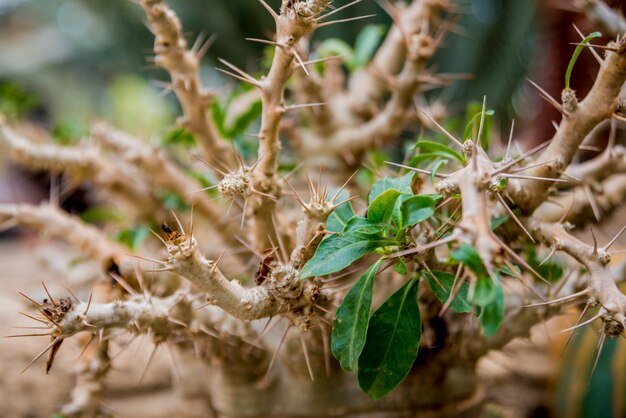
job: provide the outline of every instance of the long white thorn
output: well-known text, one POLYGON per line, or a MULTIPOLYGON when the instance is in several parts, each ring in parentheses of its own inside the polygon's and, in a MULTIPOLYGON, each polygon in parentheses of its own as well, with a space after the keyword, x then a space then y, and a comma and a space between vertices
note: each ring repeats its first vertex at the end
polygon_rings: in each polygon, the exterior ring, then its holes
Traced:
POLYGON ((574 294, 569 295, 550 301, 526 305, 523 307, 533 307, 542 306, 559 303, 565 302, 579 298, 582 296, 584 296, 588 295, 590 290, 589 289, 585 289, 581 291, 574 294))
POLYGON ((565 329, 559 332, 563 333, 577 329, 593 322, 602 316, 604 314, 602 311, 597 314, 588 320, 565 329))
MULTIPOLYGON (((391 165, 402 168, 417 172, 419 173, 426 174, 430 175, 432 173, 428 170, 420 169, 405 165, 387 161, 385 161, 385 163, 391 165)), ((434 173, 434 177, 445 178, 449 176, 446 174, 438 173, 434 173)))
POLYGON ((537 243, 536 242, 530 233, 509 207, 499 193, 495 193, 500 202, 505 209, 514 221, 524 232, 530 239, 533 243, 537 243))
POLYGON ((508 160, 510 149, 513 137, 514 128, 515 124, 515 120, 513 119, 512 121, 511 128, 509 136, 504 159, 507 160, 508 160))
POLYGON ((486 107, 486 95, 484 95, 483 98, 483 102, 482 106, 481 117, 479 126, 478 135, 476 141, 476 145, 478 149, 481 145, 481 139, 484 126, 486 107))
POLYGON ((612 246, 615 242, 622 234, 626 229, 626 224, 611 240, 609 243, 604 246, 603 250, 606 251, 612 246))
POLYGON ((339 12, 351 6, 361 2, 362 0, 355 0, 334 10, 324 15, 317 18, 316 21, 318 21, 322 20, 339 12))
POLYGON ((273 354, 267 369, 266 372, 264 379, 267 379, 271 370, 272 367, 277 357, 279 351, 285 339, 288 332, 292 325, 288 323, 282 335, 278 345, 273 354))
POLYGON ((457 139, 441 125, 420 106, 416 104, 417 109, 421 112, 445 135, 454 143, 462 149, 463 149, 463 144, 457 139))
POLYGON ((270 14, 274 20, 274 21, 278 21, 279 17, 279 15, 267 4, 265 0, 258 0, 263 6, 270 14))
POLYGON ((360 16, 349 18, 332 21, 320 23, 316 24, 316 28, 319 28, 339 23, 352 22, 350 21, 360 20, 376 16, 376 14, 372 14, 368 15, 360 16))
POLYGON ((299 334, 305 360, 308 371, 310 375, 311 381, 315 381, 314 374, 312 368, 312 366, 310 360, 307 346, 302 332, 299 333, 299 334))
POLYGON ((61 337, 57 337, 29 363, 20 373, 21 376, 28 368, 29 368, 40 358, 50 350, 58 341, 63 339, 61 337))

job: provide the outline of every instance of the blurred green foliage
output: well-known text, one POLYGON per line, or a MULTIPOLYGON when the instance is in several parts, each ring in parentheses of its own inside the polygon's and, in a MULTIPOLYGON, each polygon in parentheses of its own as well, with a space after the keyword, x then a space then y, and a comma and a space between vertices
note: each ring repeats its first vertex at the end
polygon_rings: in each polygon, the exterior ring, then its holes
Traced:
POLYGON ((27 113, 35 108, 39 104, 37 96, 27 91, 21 86, 13 82, 5 81, 0 81, 0 113, 10 119, 15 119, 24 117, 27 113))
MULTIPOLYGON (((0 78, 9 79, 37 91, 55 121, 88 121, 95 115, 103 116, 124 129, 147 134, 160 131, 175 118, 178 106, 172 94, 166 98, 158 97, 159 88, 147 86, 150 80, 168 81, 167 75, 146 65, 154 39, 142 23, 145 19, 141 8, 129 1, 71 0, 20 0, 0 8, 0 38, 13 41, 0 44, 0 78), (146 92, 150 89, 157 93, 152 96, 146 92)), ((536 40, 534 19, 536 4, 532 0, 470 0, 459 5, 460 19, 455 25, 460 34, 450 33, 433 62, 440 72, 472 73, 473 81, 458 81, 443 94, 444 101, 462 110, 468 100, 481 100, 486 93, 491 108, 495 109, 501 120, 510 119, 536 40)), ((273 21, 256 0, 168 0, 168 4, 179 14, 191 43, 199 33, 217 34, 216 41, 207 55, 202 73, 205 83, 224 94, 223 86, 234 84, 214 71, 215 57, 222 57, 252 71, 262 68, 267 59, 262 45, 245 41, 246 37, 268 38, 272 36, 273 21)), ((313 46, 344 54, 348 71, 363 66, 370 58, 391 20, 374 0, 366 0, 335 16, 339 18, 376 13, 376 17, 320 29, 314 36, 313 46)), ((442 90, 434 90, 429 96, 439 97, 442 90)), ((335 1, 336 8, 347 2, 335 1)), ((278 0, 269 2, 278 9, 278 0)))

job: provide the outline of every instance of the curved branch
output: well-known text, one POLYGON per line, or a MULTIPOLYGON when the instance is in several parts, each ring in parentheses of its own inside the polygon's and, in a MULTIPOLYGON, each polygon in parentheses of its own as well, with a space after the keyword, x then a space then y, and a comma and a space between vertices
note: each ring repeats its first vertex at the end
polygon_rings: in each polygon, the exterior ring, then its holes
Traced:
POLYGON ((178 234, 170 237, 167 243, 167 248, 169 255, 167 262, 167 269, 185 278, 205 294, 209 303, 217 306, 236 318, 243 320, 252 320, 274 316, 278 314, 296 311, 315 302, 320 296, 318 286, 314 283, 300 280, 299 272, 289 265, 273 264, 268 278, 259 286, 252 288, 243 287, 238 280, 230 280, 226 278, 217 266, 218 261, 206 259, 199 249, 197 243, 193 237, 178 234))
POLYGON ((195 135, 199 146, 206 161, 220 163, 230 168, 236 168, 237 162, 233 150, 219 135, 212 121, 207 108, 214 99, 213 94, 203 89, 199 76, 199 66, 204 50, 197 51, 188 48, 187 42, 183 35, 180 21, 174 12, 160 0, 142 0, 140 4, 144 9, 147 15, 149 25, 155 36, 154 51, 156 55, 155 64, 163 68, 170 74, 172 81, 172 88, 180 101, 184 114, 183 125, 195 135))
POLYGON ((105 157, 99 150, 91 146, 62 146, 50 143, 36 144, 0 122, 0 144, 7 146, 14 160, 34 170, 48 171, 54 173, 66 173, 76 181, 90 181, 121 197, 132 207, 136 209, 146 218, 158 217, 154 210, 162 205, 152 196, 150 189, 141 182, 137 182, 137 173, 133 171, 132 167, 122 165, 105 157))
MULTIPOLYGON (((547 149, 539 156, 536 162, 542 164, 526 171, 527 176, 547 178, 558 178, 570 164, 583 141, 595 126, 615 113, 618 108, 618 100, 621 89, 626 79, 626 35, 620 39, 619 44, 613 45, 616 52, 609 52, 601 67, 598 75, 593 86, 583 101, 579 103, 574 102, 573 106, 564 117, 547 149)), ((506 189, 509 195, 524 212, 530 213, 544 201, 552 184, 551 182, 534 179, 519 179, 510 182, 506 189)))
POLYGON ((63 211, 59 208, 48 204, 43 204, 38 206, 26 204, 0 204, 0 223, 9 222, 37 229, 46 234, 64 239, 78 249, 84 252, 91 258, 99 262, 105 271, 120 273, 125 277, 130 277, 134 275, 134 264, 126 248, 108 238, 102 231, 95 227, 87 224, 78 218, 63 211))
POLYGON ((202 193, 197 192, 203 188, 200 184, 185 174, 165 155, 163 151, 145 144, 138 140, 103 123, 99 123, 93 127, 91 132, 96 140, 122 153, 121 157, 145 173, 147 182, 152 189, 161 188, 174 192, 190 205, 207 221, 211 223, 224 242, 232 247, 238 247, 240 244, 236 237, 240 232, 239 224, 223 217, 223 208, 211 201, 202 193))

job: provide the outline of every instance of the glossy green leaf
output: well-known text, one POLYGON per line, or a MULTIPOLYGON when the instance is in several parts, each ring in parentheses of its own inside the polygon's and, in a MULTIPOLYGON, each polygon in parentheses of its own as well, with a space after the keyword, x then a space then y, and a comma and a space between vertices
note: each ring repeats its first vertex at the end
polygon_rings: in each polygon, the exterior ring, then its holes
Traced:
POLYGON ((335 234, 322 241, 318 247, 314 255, 303 268, 301 272, 301 278, 316 276, 321 276, 336 272, 345 268, 368 253, 373 251, 378 248, 393 244, 393 242, 378 235, 358 233, 351 233, 349 234, 335 234))
POLYGON ((373 222, 385 222, 390 218, 393 212, 396 201, 401 194, 400 192, 394 189, 390 189, 385 191, 375 198, 370 204, 367 211, 367 219, 373 222))
POLYGON ((480 275, 477 280, 474 289, 472 302, 478 306, 484 307, 490 304, 495 300, 497 291, 497 286, 492 279, 487 276, 480 275))
POLYGON ((372 185, 371 191, 368 199, 369 205, 381 194, 385 191, 393 189, 405 194, 413 194, 411 185, 415 172, 410 172, 400 177, 390 177, 379 180, 372 185))
POLYGON ((343 231, 344 234, 349 233, 354 233, 377 234, 385 230, 392 229, 391 225, 384 223, 374 222, 366 218, 358 216, 353 216, 346 224, 343 231))
POLYGON ((480 320, 480 325, 484 335, 488 337, 492 336, 498 332, 504 318, 505 309, 504 298, 504 294, 501 286, 496 284, 495 295, 493 302, 486 306, 482 307, 481 313, 479 318, 480 320))
MULTIPOLYGON (((454 275, 447 272, 435 271, 432 272, 439 282, 438 284, 428 272, 423 272, 422 275, 428 282, 435 296, 444 304, 445 304, 450 296, 451 291, 454 280, 454 275)), ((456 312, 463 313, 468 313, 472 312, 472 305, 468 300, 468 295, 469 285, 464 282, 459 289, 450 305, 450 309, 456 312)))
POLYGON ((421 337, 421 319, 417 299, 417 280, 413 279, 406 284, 385 301, 371 318, 367 334, 366 343, 358 363, 358 379, 361 387, 372 399, 379 399, 385 396, 403 380, 410 371, 417 356, 421 337))
POLYGON ((462 244, 461 246, 451 252, 451 258, 466 265, 473 271, 477 274, 485 274, 485 269, 479 254, 478 253, 475 248, 468 244, 462 244))
POLYGON ((427 162, 441 157, 434 153, 421 153, 413 156, 409 161, 408 165, 412 167, 419 167, 422 163, 427 162))
POLYGON ((332 353, 339 362, 343 369, 350 371, 357 367, 358 359, 365 344, 370 315, 374 282, 378 269, 384 260, 380 259, 366 270, 366 271, 352 287, 345 297, 337 310, 335 319, 333 324, 331 344, 332 353))
POLYGON ((393 266, 394 271, 401 275, 406 275, 407 273, 407 267, 405 262, 400 258, 398 258, 398 260, 393 266))
POLYGON ((439 169, 444 166, 448 164, 448 160, 446 159, 442 159, 435 162, 430 170, 430 176, 431 184, 435 185, 436 179, 436 175, 439 169))
POLYGON ((354 211, 349 201, 334 209, 330 215, 327 220, 326 226, 326 230, 330 232, 339 232, 343 231, 348 222, 354 215, 354 211))
POLYGON ((445 158, 450 158, 463 163, 465 159, 463 155, 451 148, 446 145, 437 142, 429 141, 418 141, 415 146, 422 153, 434 154, 434 155, 445 158))
POLYGON ((434 215, 437 201, 431 197, 423 195, 418 195, 416 196, 412 196, 406 199, 401 203, 400 210, 402 226, 398 225, 399 228, 404 228, 412 226, 429 218, 434 215))

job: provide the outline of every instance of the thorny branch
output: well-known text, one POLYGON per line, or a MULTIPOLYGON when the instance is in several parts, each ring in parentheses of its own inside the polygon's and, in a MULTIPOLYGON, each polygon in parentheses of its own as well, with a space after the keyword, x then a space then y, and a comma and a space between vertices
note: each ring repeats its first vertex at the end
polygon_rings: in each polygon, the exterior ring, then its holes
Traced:
MULTIPOLYGON (((616 43, 609 44, 613 51, 608 51, 593 86, 583 101, 578 102, 573 91, 564 91, 564 98, 569 101, 563 103, 563 118, 556 133, 545 150, 535 161, 542 164, 527 171, 526 175, 530 176, 548 178, 558 178, 571 163, 581 144, 594 127, 604 120, 610 118, 617 112, 623 110, 623 106, 618 99, 626 77, 626 35, 616 43)), ((534 179, 517 179, 510 182, 507 188, 508 194, 524 212, 529 214, 544 201, 551 186, 551 182, 534 179)))
POLYGON ((229 168, 235 168, 237 163, 233 150, 219 135, 212 121, 208 108, 214 99, 214 95, 202 87, 199 75, 199 69, 200 61, 210 43, 199 45, 195 48, 189 49, 183 34, 180 21, 174 12, 161 0, 142 0, 141 4, 147 15, 149 25, 155 36, 154 52, 156 56, 154 60, 155 64, 165 69, 171 76, 171 85, 181 104, 184 114, 182 125, 195 135, 205 160, 217 164, 222 164, 229 168))

